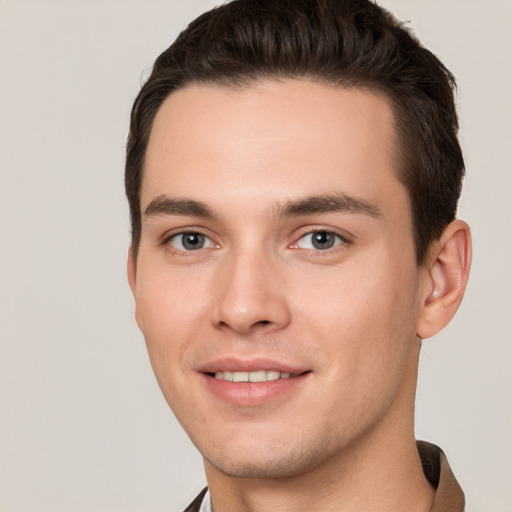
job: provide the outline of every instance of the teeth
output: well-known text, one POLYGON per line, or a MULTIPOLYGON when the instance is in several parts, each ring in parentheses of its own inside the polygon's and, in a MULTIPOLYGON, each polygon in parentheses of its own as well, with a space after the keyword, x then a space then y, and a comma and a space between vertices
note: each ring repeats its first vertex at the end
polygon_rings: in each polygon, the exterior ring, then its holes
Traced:
POLYGON ((233 375, 233 382, 245 382, 249 381, 249 372, 233 372, 232 377, 233 375))
POLYGON ((267 380, 266 371, 262 370, 263 371, 258 371, 250 372, 248 375, 248 380, 251 382, 263 382, 267 380))
POLYGON ((272 371, 258 370, 260 371, 244 372, 236 372, 227 371, 215 373, 215 378, 217 379, 235 382, 260 382, 271 381, 280 379, 286 379, 291 377, 291 373, 282 373, 278 371, 272 371))

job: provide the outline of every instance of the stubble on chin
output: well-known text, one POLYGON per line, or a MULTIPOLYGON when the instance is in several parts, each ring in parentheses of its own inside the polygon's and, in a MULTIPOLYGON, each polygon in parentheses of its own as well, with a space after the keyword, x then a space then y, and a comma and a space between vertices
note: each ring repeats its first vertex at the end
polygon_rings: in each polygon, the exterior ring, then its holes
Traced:
POLYGON ((336 446, 328 432, 324 432, 323 435, 317 436, 312 440, 306 441, 297 436, 291 443, 282 443, 280 448, 271 449, 267 447, 260 450, 256 447, 246 450, 242 453, 229 453, 229 447, 225 447, 216 455, 212 453, 203 453, 206 470, 210 466, 225 476, 236 478, 253 479, 283 479, 296 477, 310 472, 323 465, 336 454, 343 450, 336 446))

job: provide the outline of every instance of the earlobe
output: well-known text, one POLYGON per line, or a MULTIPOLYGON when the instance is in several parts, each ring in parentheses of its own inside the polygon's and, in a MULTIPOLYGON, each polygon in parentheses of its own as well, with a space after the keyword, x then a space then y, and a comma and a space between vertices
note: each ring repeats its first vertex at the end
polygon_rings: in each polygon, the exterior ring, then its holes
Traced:
POLYGON ((419 338, 423 339, 431 337, 445 327, 454 316, 462 300, 468 279, 471 262, 471 236, 469 227, 464 221, 456 220, 447 226, 438 242, 433 243, 427 264, 427 279, 425 285, 425 291, 418 324, 417 334, 419 338))
POLYGON ((128 251, 127 266, 127 276, 129 285, 133 295, 135 296, 136 282, 136 261, 131 245, 128 251))
POLYGON ((127 272, 128 282, 133 295, 135 299, 135 318, 140 330, 143 332, 142 319, 137 306, 137 296, 136 292, 137 274, 137 268, 136 257, 131 246, 128 251, 127 266, 127 272))

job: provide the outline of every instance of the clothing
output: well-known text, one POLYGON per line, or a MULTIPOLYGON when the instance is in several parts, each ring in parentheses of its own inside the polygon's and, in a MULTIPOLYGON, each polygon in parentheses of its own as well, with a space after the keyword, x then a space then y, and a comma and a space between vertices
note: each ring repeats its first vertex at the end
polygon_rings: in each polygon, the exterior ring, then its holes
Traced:
MULTIPOLYGON (((451 470, 444 453, 440 448, 433 444, 422 441, 417 441, 417 446, 424 473, 427 479, 436 490, 435 496, 429 512, 463 512, 465 503, 464 494, 451 470)), ((211 512, 211 506, 209 500, 209 494, 206 487, 201 492, 191 504, 186 508, 184 512, 211 512)))
POLYGON ((210 495, 208 489, 203 499, 200 507, 199 512, 213 512, 212 507, 210 495))
POLYGON ((439 447, 433 444, 422 441, 417 441, 417 445, 422 465, 423 471, 427 479, 436 490, 435 497, 429 512, 463 512, 465 504, 464 494, 451 469, 444 453, 439 447))
MULTIPOLYGON (((185 512, 200 512, 202 503, 204 498, 207 493, 207 488, 205 487, 194 500, 184 511, 185 512)), ((208 501, 209 499, 209 493, 208 495, 208 501)))

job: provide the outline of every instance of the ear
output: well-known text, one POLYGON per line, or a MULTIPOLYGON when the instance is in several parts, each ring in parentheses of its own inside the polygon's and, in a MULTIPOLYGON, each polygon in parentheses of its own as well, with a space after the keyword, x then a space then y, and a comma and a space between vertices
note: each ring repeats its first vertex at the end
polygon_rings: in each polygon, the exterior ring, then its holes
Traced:
POLYGON ((133 295, 135 296, 136 284, 136 259, 133 251, 133 247, 131 245, 128 251, 127 266, 127 272, 128 282, 133 295))
POLYGON ((138 327, 142 332, 142 321, 141 316, 139 313, 139 309, 137 306, 136 283, 137 281, 137 264, 136 257, 131 246, 128 251, 127 266, 127 272, 128 282, 133 295, 135 299, 135 317, 138 327))
POLYGON ((422 339, 429 338, 438 332, 448 324, 455 314, 463 298, 469 274, 472 252, 470 228, 464 221, 455 220, 447 226, 439 240, 433 244, 427 258, 423 301, 419 318, 417 330, 417 336, 422 339))

